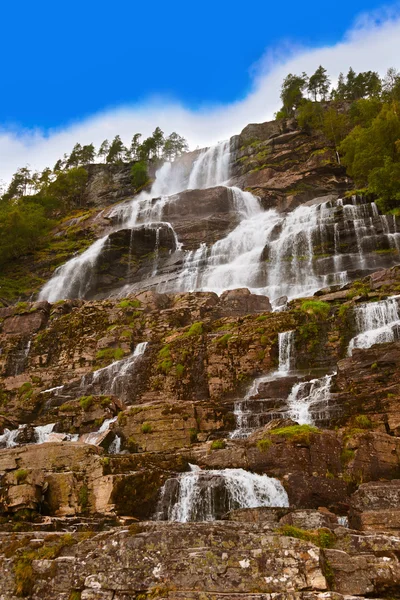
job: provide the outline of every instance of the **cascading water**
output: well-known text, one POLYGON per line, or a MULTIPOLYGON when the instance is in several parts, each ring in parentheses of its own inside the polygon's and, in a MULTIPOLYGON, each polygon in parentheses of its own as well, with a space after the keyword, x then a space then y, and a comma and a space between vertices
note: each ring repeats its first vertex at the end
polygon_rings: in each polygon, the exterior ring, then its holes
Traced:
POLYGON ((241 469, 230 469, 203 471, 192 466, 190 472, 182 474, 176 479, 167 480, 161 491, 161 495, 157 509, 156 519, 182 522, 197 521, 211 521, 219 519, 229 511, 241 508, 272 507, 286 507, 290 505, 287 494, 279 480, 263 475, 254 474, 241 469))
POLYGON ((278 369, 280 373, 284 374, 290 372, 294 367, 294 343, 295 331, 291 329, 291 331, 279 333, 278 337, 279 357, 279 365, 278 369))
POLYGON ((230 141, 228 140, 211 147, 202 152, 193 165, 187 185, 188 189, 202 189, 218 185, 222 185, 229 180, 230 152, 230 141))
POLYGON ((44 285, 39 295, 39 300, 46 300, 49 302, 55 302, 61 299, 70 298, 84 298, 90 284, 93 274, 93 268, 101 253, 108 239, 107 235, 95 242, 84 252, 80 255, 72 259, 60 267, 56 269, 54 276, 44 285))
POLYGON ((118 417, 112 417, 114 418, 106 419, 100 427, 98 431, 85 434, 84 433, 79 440, 87 444, 97 445, 104 438, 104 434, 108 432, 110 428, 110 425, 116 421, 118 417))
POLYGON ((88 391, 99 389, 101 394, 111 394, 115 395, 125 400, 127 391, 126 386, 127 381, 134 370, 135 363, 142 357, 145 352, 147 346, 147 342, 140 342, 135 348, 134 352, 126 358, 115 361, 109 365, 83 377, 80 384, 81 389, 88 391))
POLYGON ((34 428, 35 439, 37 444, 42 444, 47 442, 54 429, 55 423, 51 423, 43 426, 38 426, 34 428))
POLYGON ((295 384, 289 394, 287 416, 301 425, 306 424, 311 425, 323 420, 327 419, 329 409, 330 391, 333 375, 327 375, 324 377, 295 384))
POLYGON ((4 429, 3 434, 0 435, 0 448, 12 448, 18 446, 18 437, 21 432, 21 430, 25 429, 26 425, 22 423, 17 429, 11 430, 7 428, 4 429))
POLYGON ((369 348, 375 344, 390 342, 400 339, 400 315, 399 304, 400 296, 393 296, 385 300, 358 305, 354 310, 355 312, 356 328, 359 333, 350 341, 348 351, 350 356, 354 348, 369 348))

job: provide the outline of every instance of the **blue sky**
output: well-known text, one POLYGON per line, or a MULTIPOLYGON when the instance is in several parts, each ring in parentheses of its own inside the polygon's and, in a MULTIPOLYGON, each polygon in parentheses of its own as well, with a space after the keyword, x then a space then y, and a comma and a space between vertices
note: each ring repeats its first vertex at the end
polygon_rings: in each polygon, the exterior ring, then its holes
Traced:
POLYGON ((59 2, 45 0, 14 2, 4 0, 1 9, 2 31, 0 41, 2 59, 0 106, 0 124, 45 129, 62 126, 107 108, 134 103, 156 95, 177 99, 192 109, 206 104, 230 102, 245 97, 251 86, 251 68, 268 48, 275 48, 283 42, 310 47, 331 45, 340 39, 361 12, 377 9, 383 3, 371 0, 335 0, 331 2, 312 1, 304 2, 253 0, 248 2, 229 0, 205 0, 194 2, 180 0, 144 2, 134 1, 94 2, 90 0, 59 2))
POLYGON ((7 182, 18 167, 29 165, 33 170, 51 166, 77 142, 99 146, 105 138, 111 139, 118 133, 128 145, 135 132, 148 136, 159 125, 167 134, 176 131, 187 138, 191 149, 207 146, 236 134, 248 123, 269 121, 280 106, 279 91, 283 78, 289 73, 313 73, 321 63, 327 68, 333 82, 340 72, 352 66, 356 71, 377 70, 382 76, 390 65, 400 70, 400 0, 394 6, 371 0, 347 0, 295 2, 215 0, 138 3, 134 0, 50 2, 46 0, 12 2, 3 0, 0 10, 2 29, 0 37, 1 67, 0 90, 0 180, 7 182))

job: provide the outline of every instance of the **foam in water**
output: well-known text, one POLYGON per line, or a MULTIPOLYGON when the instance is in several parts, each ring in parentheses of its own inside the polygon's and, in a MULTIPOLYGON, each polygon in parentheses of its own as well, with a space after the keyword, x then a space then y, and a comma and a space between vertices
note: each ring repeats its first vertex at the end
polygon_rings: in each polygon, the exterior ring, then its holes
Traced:
POLYGON ((290 506, 287 494, 279 480, 263 475, 257 475, 241 469, 228 469, 204 471, 192 468, 191 472, 180 475, 178 479, 179 487, 177 497, 168 497, 168 487, 166 483, 161 492, 160 506, 167 507, 160 517, 172 521, 184 522, 195 521, 212 521, 221 516, 221 511, 227 512, 238 508, 277 507, 290 506))
POLYGON ((375 344, 390 342, 394 341, 399 338, 400 326, 400 316, 398 303, 400 296, 393 296, 385 300, 362 304, 358 306, 354 309, 355 313, 356 326, 358 333, 350 342, 348 350, 350 356, 354 348, 369 348, 375 344))
POLYGON ((288 398, 288 409, 287 416, 301 425, 306 424, 311 425, 315 423, 315 415, 317 412, 318 420, 322 417, 326 418, 329 409, 330 391, 332 379, 333 375, 327 375, 324 377, 305 382, 298 383, 293 386, 288 398))

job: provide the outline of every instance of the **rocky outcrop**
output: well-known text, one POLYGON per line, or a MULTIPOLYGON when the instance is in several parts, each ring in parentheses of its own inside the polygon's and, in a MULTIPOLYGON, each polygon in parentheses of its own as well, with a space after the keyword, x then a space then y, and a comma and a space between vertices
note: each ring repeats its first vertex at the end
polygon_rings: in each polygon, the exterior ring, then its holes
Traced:
POLYGON ((250 191, 262 199, 264 207, 277 209, 283 211, 291 210, 300 204, 328 194, 338 197, 351 187, 344 169, 338 164, 335 152, 330 143, 323 136, 316 133, 309 134, 299 130, 295 119, 289 119, 259 124, 248 125, 239 136, 232 137, 235 159, 233 168, 234 182, 241 187, 250 191))

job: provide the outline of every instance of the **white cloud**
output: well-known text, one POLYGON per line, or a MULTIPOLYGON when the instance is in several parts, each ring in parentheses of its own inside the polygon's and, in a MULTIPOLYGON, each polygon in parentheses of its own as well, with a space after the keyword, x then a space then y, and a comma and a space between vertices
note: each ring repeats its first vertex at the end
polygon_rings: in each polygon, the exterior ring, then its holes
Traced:
POLYGON ((187 138, 191 147, 206 146, 240 132, 245 125, 251 122, 261 122, 271 119, 279 106, 279 91, 282 80, 288 72, 300 73, 304 71, 311 73, 321 64, 327 69, 332 79, 336 79, 340 71, 346 72, 351 65, 356 71, 375 70, 383 75, 389 66, 400 67, 395 61, 400 55, 400 10, 392 8, 360 16, 355 25, 337 45, 310 49, 302 48, 286 43, 273 51, 269 50, 252 69, 253 85, 251 92, 242 100, 226 105, 208 106, 196 111, 189 110, 177 102, 155 98, 140 104, 111 109, 61 129, 52 131, 45 135, 39 131, 0 130, 0 179, 8 180, 18 167, 28 164, 35 169, 51 166, 78 141, 83 144, 93 142, 98 147, 104 138, 110 139, 118 133, 127 143, 135 132, 139 131, 147 137, 158 124, 167 134, 174 130, 187 138))

